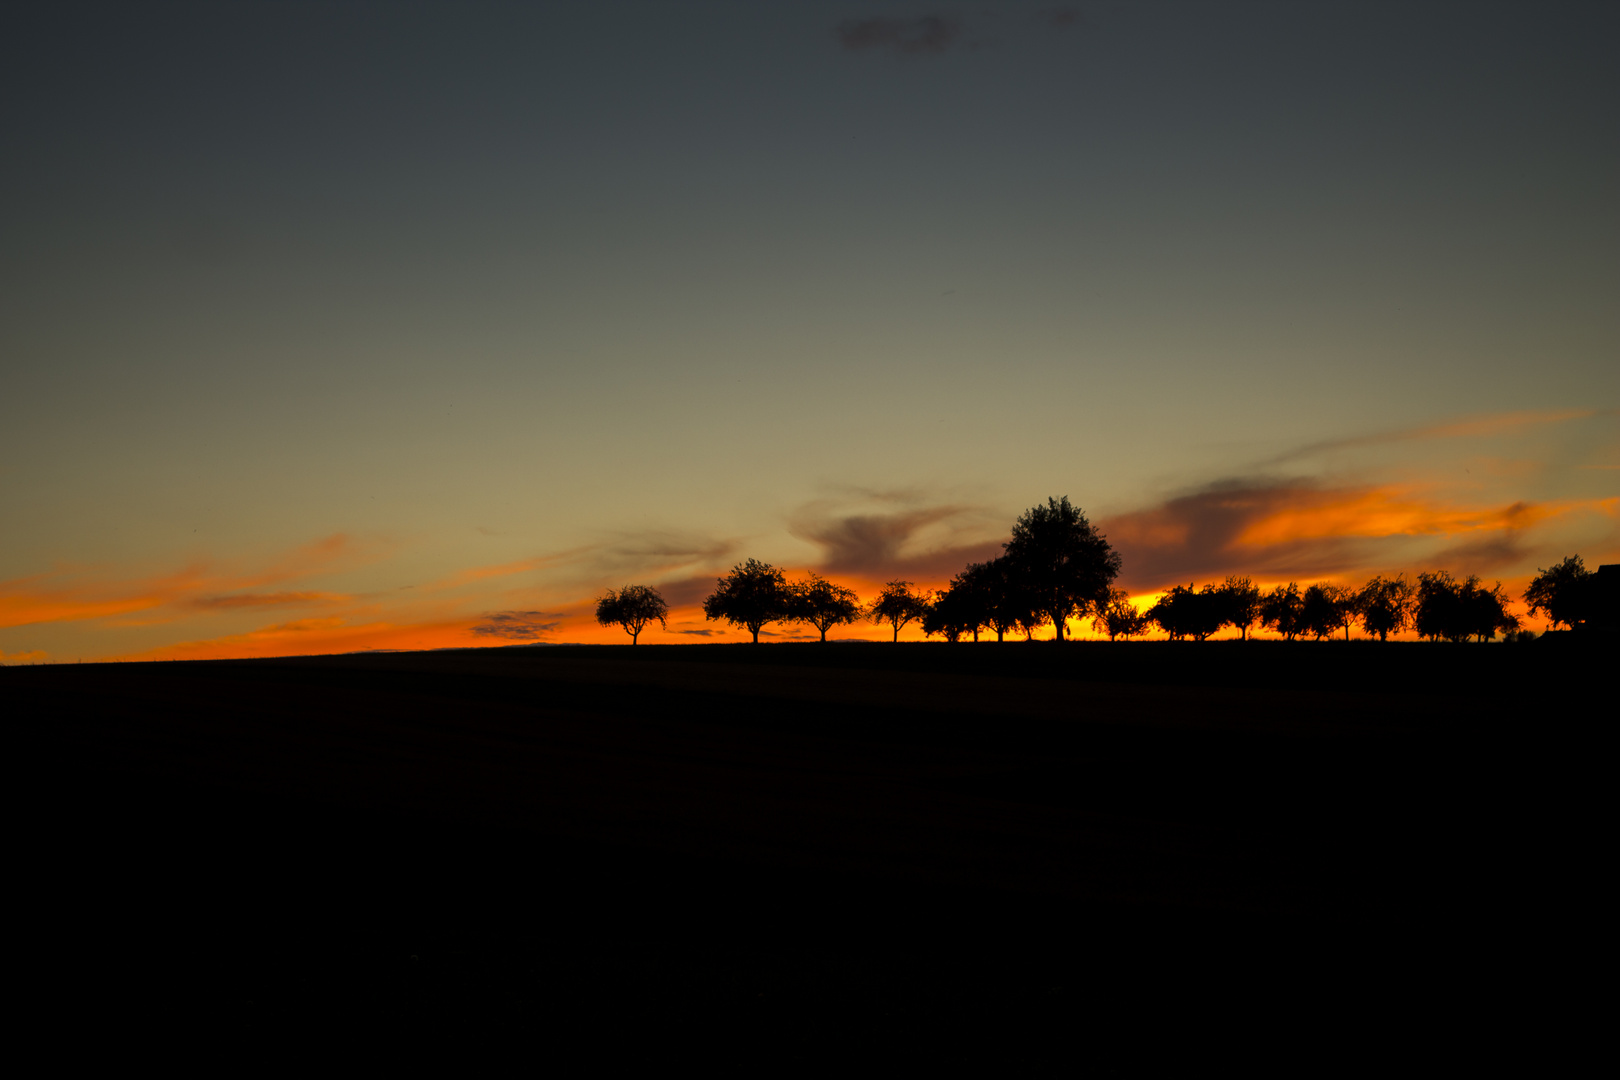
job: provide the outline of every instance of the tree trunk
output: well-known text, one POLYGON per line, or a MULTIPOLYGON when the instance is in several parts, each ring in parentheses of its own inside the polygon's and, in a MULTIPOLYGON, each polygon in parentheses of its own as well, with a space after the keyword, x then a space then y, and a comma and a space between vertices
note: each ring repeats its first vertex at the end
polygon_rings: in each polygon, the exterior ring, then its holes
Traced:
POLYGON ((639 636, 639 631, 631 631, 632 641, 632 645, 637 644, 637 640, 639 636))
POLYGON ((752 643, 757 645, 760 628, 750 628, 752 633, 752 643))
POLYGON ((898 638, 898 632, 899 626, 895 625, 893 629, 893 642, 897 644, 898 638))
POLYGON ((826 641, 826 636, 827 628, 823 627, 824 628, 820 628, 820 642, 823 643, 826 641))

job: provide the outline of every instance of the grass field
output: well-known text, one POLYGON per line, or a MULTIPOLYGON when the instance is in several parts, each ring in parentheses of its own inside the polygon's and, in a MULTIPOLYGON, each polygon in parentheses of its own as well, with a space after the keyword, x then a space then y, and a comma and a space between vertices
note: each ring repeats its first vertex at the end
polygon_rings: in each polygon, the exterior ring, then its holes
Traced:
POLYGON ((655 1063, 683 1053, 743 1066, 879 1055, 909 1062, 979 1060, 1061 1068, 1083 1060, 1115 1070, 1216 1045, 1235 1062, 1276 1054, 1302 1031, 1368 1048, 1386 1039, 1481 1023, 1524 955, 1504 926, 1544 803, 1541 759, 1599 683, 1599 655, 1569 645, 997 644, 544 647, 247 661, 22 667, 0 671, 8 715, 30 744, 26 879, 57 999, 90 1039, 273 1046, 338 1036, 376 1047, 506 1043, 655 1063))

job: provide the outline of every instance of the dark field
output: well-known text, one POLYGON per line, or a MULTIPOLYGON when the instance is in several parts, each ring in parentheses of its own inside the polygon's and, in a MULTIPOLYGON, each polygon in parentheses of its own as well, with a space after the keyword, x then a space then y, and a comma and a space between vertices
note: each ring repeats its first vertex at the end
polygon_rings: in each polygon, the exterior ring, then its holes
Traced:
POLYGON ((1286 1059, 1301 1039, 1337 1061, 1415 1040, 1442 1059, 1500 1043, 1502 1010, 1529 992, 1519 973, 1549 946, 1525 933, 1527 876, 1547 881, 1550 774, 1597 712, 1603 654, 1566 643, 1479 646, 1249 643, 1008 644, 559 647, 233 662, 22 667, 0 671, 9 722, 40 747, 15 763, 40 794, 22 807, 29 937, 46 955, 53 1015, 69 1018, 83 1046, 276 1047, 342 1037, 374 1052, 515 1044, 543 1063, 587 1052, 602 1062, 690 1057, 745 1066, 862 1058, 1136 1070, 1160 1058, 1202 1056, 1233 1066, 1286 1059))

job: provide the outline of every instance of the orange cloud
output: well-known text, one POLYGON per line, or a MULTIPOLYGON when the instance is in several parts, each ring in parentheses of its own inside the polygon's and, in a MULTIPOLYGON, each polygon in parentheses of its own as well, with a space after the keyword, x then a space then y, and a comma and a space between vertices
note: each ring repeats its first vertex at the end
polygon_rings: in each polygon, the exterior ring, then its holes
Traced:
POLYGON ((1388 432, 1320 442, 1307 445, 1273 460, 1272 465, 1329 451, 1424 440, 1492 437, 1522 430, 1528 427, 1559 423, 1602 415, 1611 415, 1612 411, 1588 409, 1566 409, 1562 410, 1531 410, 1477 415, 1443 423, 1388 432))
POLYGON ((169 608, 173 618, 181 611, 224 610, 305 603, 323 603, 343 599, 340 595, 307 591, 241 592, 353 567, 377 559, 385 552, 377 546, 359 546, 346 534, 333 534, 280 556, 261 569, 250 571, 219 570, 204 562, 196 562, 176 572, 132 581, 112 582, 94 578, 72 567, 0 583, 0 628, 41 623, 101 619, 169 608))
POLYGON ((1519 502, 1503 508, 1457 508, 1432 505, 1396 488, 1354 492, 1324 492, 1300 498, 1299 505, 1286 505, 1248 524, 1232 542, 1249 546, 1268 546, 1324 537, 1376 537, 1451 534, 1481 530, 1524 528, 1559 512, 1556 508, 1519 502))
POLYGON ((187 606, 201 610, 236 610, 302 604, 331 603, 349 601, 351 597, 341 594, 307 591, 283 591, 270 593, 240 593, 194 597, 186 602, 187 606))
POLYGON ((1226 481, 1148 509, 1106 519, 1099 525, 1124 558, 1124 585, 1150 591, 1172 583, 1242 573, 1272 579, 1335 577, 1398 564, 1429 565, 1451 561, 1453 569, 1483 573, 1521 561, 1527 554, 1521 537, 1532 528, 1581 510, 1609 513, 1607 499, 1469 507, 1436 500, 1413 488, 1392 485, 1325 488, 1303 481, 1254 481, 1226 481), (1422 540, 1460 539, 1443 550, 1423 550, 1422 540))

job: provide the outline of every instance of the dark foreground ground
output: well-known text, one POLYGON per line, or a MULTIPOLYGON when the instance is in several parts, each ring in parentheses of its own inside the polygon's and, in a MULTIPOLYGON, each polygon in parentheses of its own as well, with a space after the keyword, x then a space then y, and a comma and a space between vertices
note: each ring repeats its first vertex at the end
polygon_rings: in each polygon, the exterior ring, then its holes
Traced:
POLYGON ((519 1050, 535 1063, 697 1060, 752 1069, 885 1061, 1132 1073, 1188 1056, 1236 1068, 1422 1056, 1453 1063, 1463 1047, 1491 1054, 1524 1036, 1536 967, 1562 947, 1556 926, 1540 926, 1562 851, 1545 833, 1560 755, 1581 754, 1570 718, 1600 716, 1607 654, 1568 645, 1015 644, 558 647, 254 661, 5 668, 0 678, 24 799, 19 807, 23 946, 47 960, 34 1005, 67 1028, 69 1053, 146 1049, 234 1061, 339 1039, 370 1055, 519 1050))

